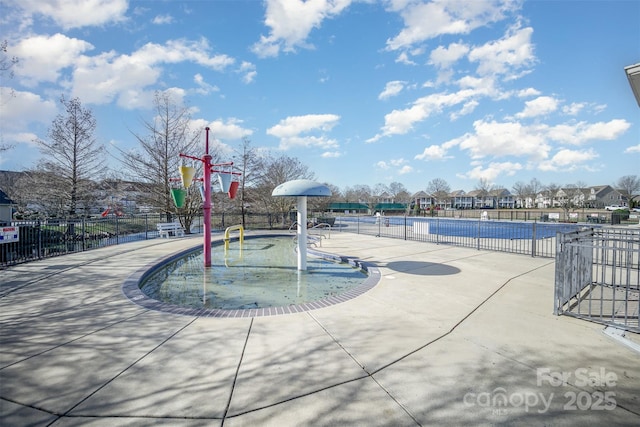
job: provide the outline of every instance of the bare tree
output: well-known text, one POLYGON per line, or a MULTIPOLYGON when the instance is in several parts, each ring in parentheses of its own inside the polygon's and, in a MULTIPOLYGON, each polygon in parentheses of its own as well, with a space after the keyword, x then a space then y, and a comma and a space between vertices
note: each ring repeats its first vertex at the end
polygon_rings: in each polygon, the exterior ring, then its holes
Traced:
POLYGON ((550 183, 544 186, 542 191, 549 200, 550 206, 545 206, 545 208, 550 207, 555 207, 557 204, 556 196, 561 186, 556 183, 550 183))
POLYGON ((584 202, 583 186, 584 186, 582 182, 574 184, 570 184, 558 190, 556 193, 562 193, 561 197, 557 197, 557 202, 558 206, 563 210, 565 221, 569 216, 569 212, 583 206, 584 202))
MULTIPOLYGON (((478 191, 478 196, 482 201, 483 204, 486 208, 487 204, 487 199, 490 194, 494 189, 494 185, 484 178, 480 178, 474 189, 478 191)), ((494 202, 495 201, 491 201, 493 207, 495 207, 494 202)))
POLYGON ((258 197, 267 212, 278 212, 281 216, 281 220, 284 227, 289 213, 295 205, 295 199, 286 197, 272 197, 271 195, 274 189, 279 185, 288 181, 298 179, 314 179, 314 175, 307 166, 301 163, 298 159, 283 155, 276 158, 269 158, 265 159, 264 167, 265 173, 261 175, 259 182, 256 187, 258 197))
POLYGON ((251 146, 251 141, 245 137, 242 142, 242 144, 234 157, 234 161, 236 168, 240 171, 238 199, 241 211, 241 219, 243 227, 246 226, 245 222, 245 218, 247 206, 250 200, 256 199, 255 188, 258 183, 262 180, 265 173, 264 158, 255 148, 251 146))
MULTIPOLYGON (((6 80, 13 79, 13 67, 19 62, 18 58, 14 56, 10 57, 8 54, 8 42, 4 39, 0 44, 0 91, 6 91, 6 80)), ((0 105, 6 103, 11 97, 15 96, 14 92, 11 88, 8 94, 0 93, 0 105)), ((13 145, 7 144, 0 140, 0 152, 13 148, 13 145)))
POLYGON ((366 204, 372 211, 375 204, 375 198, 372 189, 367 185, 356 185, 352 187, 347 187, 344 192, 344 198, 345 202, 350 203, 362 203, 366 204))
MULTIPOLYGON (((626 197, 629 202, 631 201, 631 197, 635 194, 640 192, 640 178, 636 175, 627 175, 619 178, 615 186, 615 187, 622 195, 626 197)), ((631 207, 630 203, 628 207, 631 207)))
POLYGON ((404 203, 406 206, 406 213, 408 214, 411 207, 411 195, 403 184, 398 182, 391 182, 388 187, 390 193, 392 197, 396 203, 404 203))
POLYGON ((43 159, 39 164, 37 177, 46 179, 46 185, 34 187, 39 191, 50 194, 42 194, 42 200, 54 198, 59 205, 59 209, 72 216, 76 215, 79 207, 87 212, 93 202, 92 195, 92 180, 100 179, 106 170, 104 159, 104 147, 96 141, 94 134, 96 126, 96 121, 91 110, 83 107, 78 98, 67 100, 62 96, 60 101, 65 110, 64 114, 59 114, 54 120, 47 134, 48 140, 37 140, 43 159))
POLYGON ((369 203, 372 198, 372 192, 371 188, 367 185, 354 185, 356 186, 346 188, 344 192, 344 198, 346 202, 361 203, 369 203))
POLYGON ((386 194, 390 194, 390 191, 388 186, 382 183, 377 183, 373 188, 373 195, 379 198, 380 197, 386 193, 386 194))
MULTIPOLYGON (((196 146, 202 135, 202 129, 195 130, 191 129, 191 119, 188 108, 174 100, 169 92, 156 92, 153 103, 155 116, 151 119, 143 122, 146 133, 142 134, 132 133, 139 144, 139 148, 128 152, 121 151, 123 165, 134 179, 141 181, 149 191, 147 202, 166 215, 167 221, 171 221, 173 215, 177 215, 184 228, 188 231, 194 217, 200 213, 201 199, 197 186, 193 185, 189 188, 185 201, 185 207, 177 208, 172 200, 171 189, 179 185, 171 179, 177 177, 178 167, 183 161, 179 156, 180 153, 191 155, 198 157, 203 153, 194 153, 196 146)), ((195 160, 193 165, 200 171, 203 165, 195 160)), ((215 161, 216 157, 215 153, 210 153, 215 161)))
POLYGON ((529 192, 529 196, 533 201, 535 206, 535 202, 538 195, 543 189, 544 187, 540 181, 535 178, 532 178, 529 183, 528 186, 529 192))
POLYGON ((519 181, 514 184, 512 189, 513 193, 520 202, 520 207, 526 207, 526 200, 529 195, 530 191, 529 185, 522 182, 523 181, 519 181))
POLYGON ((437 205, 440 201, 448 199, 451 190, 449 184, 444 179, 440 178, 434 178, 427 184, 426 192, 430 195, 435 198, 437 205))

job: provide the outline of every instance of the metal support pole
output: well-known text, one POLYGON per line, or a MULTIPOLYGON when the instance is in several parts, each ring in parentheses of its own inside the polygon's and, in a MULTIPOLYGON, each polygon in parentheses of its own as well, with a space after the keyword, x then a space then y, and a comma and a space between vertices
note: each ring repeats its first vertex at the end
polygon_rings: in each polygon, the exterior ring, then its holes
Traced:
POLYGON ((207 127, 206 132, 205 153, 202 159, 204 166, 204 177, 203 181, 204 189, 203 213, 204 217, 203 221, 204 223, 204 241, 203 245, 204 263, 204 267, 211 267, 211 160, 212 158, 209 154, 209 127, 207 127))
POLYGON ((307 214, 307 196, 297 196, 297 219, 298 225, 297 229, 298 239, 298 271, 306 271, 307 245, 307 224, 306 220, 307 214))

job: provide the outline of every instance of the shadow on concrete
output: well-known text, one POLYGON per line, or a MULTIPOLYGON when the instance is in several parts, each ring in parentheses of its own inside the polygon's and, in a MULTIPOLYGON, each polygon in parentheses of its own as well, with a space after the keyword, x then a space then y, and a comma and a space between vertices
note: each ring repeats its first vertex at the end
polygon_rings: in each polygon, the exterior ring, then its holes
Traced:
POLYGON ((435 263, 416 261, 394 261, 386 264, 386 267, 395 271, 416 275, 451 275, 461 273, 459 268, 439 263, 435 263))

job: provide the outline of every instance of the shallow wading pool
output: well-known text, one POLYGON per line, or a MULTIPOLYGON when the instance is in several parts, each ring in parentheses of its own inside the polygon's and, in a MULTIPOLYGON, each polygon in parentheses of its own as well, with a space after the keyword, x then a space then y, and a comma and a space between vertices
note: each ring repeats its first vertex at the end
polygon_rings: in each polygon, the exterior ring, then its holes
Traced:
POLYGON ((253 236, 245 238, 243 245, 237 239, 230 242, 229 249, 225 250, 223 242, 215 242, 212 247, 212 268, 204 268, 202 246, 169 257, 133 275, 123 284, 123 291, 127 297, 136 303, 148 308, 190 315, 224 317, 242 317, 299 312, 324 307, 348 300, 368 290, 378 282, 380 275, 377 269, 360 262, 309 248, 306 271, 298 271, 296 246, 291 235, 253 236))

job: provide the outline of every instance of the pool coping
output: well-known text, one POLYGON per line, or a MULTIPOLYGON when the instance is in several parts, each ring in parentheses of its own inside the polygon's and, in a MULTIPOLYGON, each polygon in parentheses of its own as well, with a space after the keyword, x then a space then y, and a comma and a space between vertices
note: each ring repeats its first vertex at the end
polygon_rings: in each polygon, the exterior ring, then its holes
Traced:
MULTIPOLYGON (((271 307, 244 309, 228 309, 187 307, 155 300, 142 292, 140 285, 147 277, 163 265, 187 254, 198 250, 203 246, 199 244, 191 247, 157 259, 137 270, 126 278, 122 285, 121 290, 125 297, 135 304, 146 309, 179 315, 198 317, 233 318, 248 318, 300 313, 332 306, 355 298, 365 293, 377 285, 381 277, 381 273, 375 265, 344 256, 329 253, 313 248, 307 248, 307 252, 317 256, 337 262, 349 263, 352 267, 362 269, 368 275, 361 284, 340 294, 305 303, 271 307)), ((247 239, 266 237, 291 237, 291 234, 270 234, 259 234, 243 237, 247 239)), ((215 240, 213 244, 223 244, 223 240, 215 240)))

